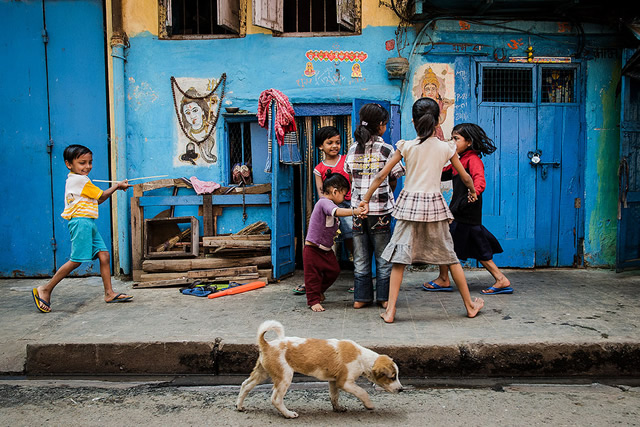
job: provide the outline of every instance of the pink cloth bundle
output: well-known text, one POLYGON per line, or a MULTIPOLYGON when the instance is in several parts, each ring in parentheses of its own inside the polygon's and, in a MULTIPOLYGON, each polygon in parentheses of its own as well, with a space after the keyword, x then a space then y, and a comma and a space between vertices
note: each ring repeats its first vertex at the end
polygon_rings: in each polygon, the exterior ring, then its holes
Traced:
POLYGON ((214 193, 212 192, 221 187, 221 185, 215 182, 211 181, 202 181, 193 175, 190 179, 191 184, 197 194, 205 194, 214 193))

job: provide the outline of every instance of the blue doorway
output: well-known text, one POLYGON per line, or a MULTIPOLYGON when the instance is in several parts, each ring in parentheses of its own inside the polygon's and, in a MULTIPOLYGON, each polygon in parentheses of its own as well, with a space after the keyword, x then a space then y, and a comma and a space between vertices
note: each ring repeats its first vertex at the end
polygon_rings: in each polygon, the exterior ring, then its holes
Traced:
POLYGON ((498 149, 493 155, 484 158, 487 188, 483 197, 483 222, 498 238, 505 251, 496 256, 496 263, 505 267, 543 267, 575 266, 582 264, 583 220, 582 196, 584 185, 581 165, 584 157, 583 110, 580 87, 580 69, 578 64, 524 64, 478 63, 477 86, 478 123, 494 141, 498 149))
MULTIPOLYGON (((104 12, 102 1, 97 0, 67 1, 0 2, 0 23, 4 30, 5 43, 0 44, 0 55, 9 60, 0 72, 0 90, 4 94, 0 109, 4 120, 0 140, 4 152, 0 159, 0 167, 7 173, 7 182, 12 182, 0 190, 0 200, 7 210, 0 221, 1 235, 8 249, 0 261, 0 277, 26 277, 49 276, 69 258, 70 246, 66 221, 60 217, 64 204, 64 190, 67 173, 62 154, 67 145, 77 143, 89 146, 94 156, 93 179, 108 179, 109 171, 105 53, 104 12)), ((111 240, 110 213, 109 201, 101 205, 98 226, 105 241, 111 240)), ((98 264, 84 264, 75 271, 76 275, 99 274, 98 264)))

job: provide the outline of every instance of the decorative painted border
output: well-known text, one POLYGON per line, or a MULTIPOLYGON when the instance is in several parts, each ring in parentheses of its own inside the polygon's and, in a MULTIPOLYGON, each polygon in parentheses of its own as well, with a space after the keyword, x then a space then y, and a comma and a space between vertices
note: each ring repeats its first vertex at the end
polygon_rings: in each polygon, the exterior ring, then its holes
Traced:
POLYGON ((368 54, 362 51, 337 51, 329 50, 331 51, 321 50, 308 50, 305 54, 306 58, 310 61, 327 61, 331 62, 335 61, 354 62, 358 62, 362 63, 368 58, 368 54))

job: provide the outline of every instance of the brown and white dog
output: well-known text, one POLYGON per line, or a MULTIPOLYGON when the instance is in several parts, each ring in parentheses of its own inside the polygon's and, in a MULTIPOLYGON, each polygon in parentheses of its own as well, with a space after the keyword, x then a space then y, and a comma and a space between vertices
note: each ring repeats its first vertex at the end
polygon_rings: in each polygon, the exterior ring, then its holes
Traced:
POLYGON ((242 383, 236 404, 237 410, 242 411, 244 399, 252 389, 270 377, 273 382, 272 404, 287 418, 297 418, 298 414, 285 408, 283 400, 296 372, 329 382, 330 398, 334 411, 345 411, 338 403, 339 391, 341 389, 352 394, 362 401, 367 410, 374 407, 366 391, 360 387, 355 382, 360 376, 364 376, 387 391, 396 393, 402 390, 402 386, 398 379, 398 368, 391 358, 385 355, 380 355, 349 340, 339 340, 333 339, 325 340, 309 338, 285 337, 283 325, 273 319, 262 323, 258 330, 259 358, 249 378, 242 383), (264 335, 271 330, 276 331, 277 338, 267 343, 264 335))

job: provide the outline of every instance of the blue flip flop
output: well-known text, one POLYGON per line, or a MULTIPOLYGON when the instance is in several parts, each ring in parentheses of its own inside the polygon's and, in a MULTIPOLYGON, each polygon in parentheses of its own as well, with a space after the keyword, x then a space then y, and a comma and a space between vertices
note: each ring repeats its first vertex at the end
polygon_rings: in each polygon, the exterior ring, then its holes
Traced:
POLYGON ((496 288, 492 286, 482 291, 481 294, 485 295, 506 294, 511 294, 515 291, 510 287, 500 288, 496 288), (486 291, 491 291, 489 292, 484 292, 486 291))
POLYGON ((126 295, 122 293, 118 293, 114 298, 108 301, 105 302, 108 303, 118 303, 131 301, 134 297, 130 295, 126 295))
POLYGON ((424 285, 426 284, 422 284, 422 288, 424 291, 435 292, 451 292, 453 291, 452 287, 442 287, 438 285, 432 281, 430 281, 427 283, 434 287, 433 288, 429 288, 424 285))

